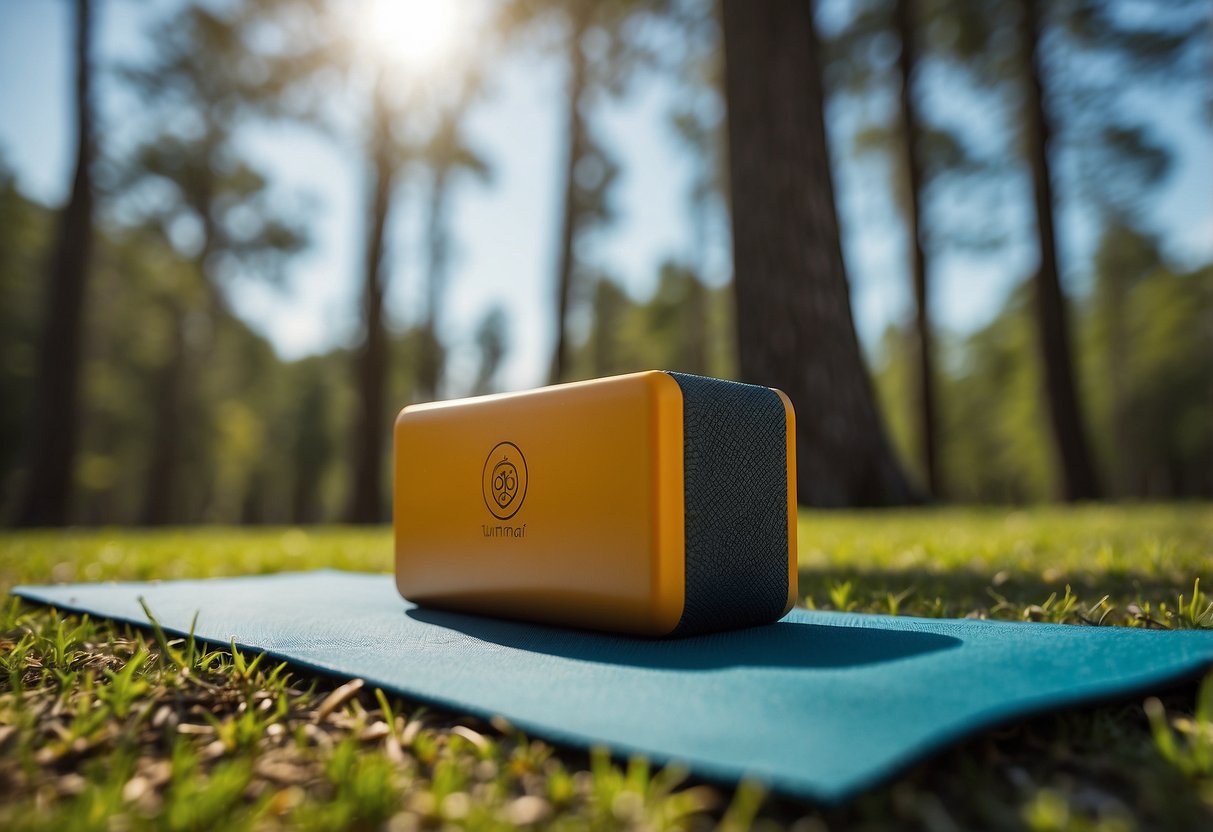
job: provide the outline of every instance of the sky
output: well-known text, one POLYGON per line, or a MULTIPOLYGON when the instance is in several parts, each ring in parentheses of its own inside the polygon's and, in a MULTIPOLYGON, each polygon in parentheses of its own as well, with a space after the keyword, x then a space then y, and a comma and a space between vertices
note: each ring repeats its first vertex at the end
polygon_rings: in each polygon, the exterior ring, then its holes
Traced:
MULTIPOLYGON (((549 55, 512 54, 496 66, 490 93, 471 113, 468 134, 493 167, 492 183, 463 182, 455 191, 451 214, 456 253, 440 333, 451 352, 449 394, 465 389, 475 371, 474 326, 495 304, 504 307, 510 319, 510 349, 497 383, 504 390, 544 384, 551 349, 560 185, 563 64, 549 55)), ((249 278, 232 286, 233 307, 287 359, 350 344, 357 336, 357 299, 363 231, 365 175, 357 144, 292 124, 256 126, 241 138, 246 153, 269 172, 276 199, 307 218, 312 241, 307 251, 290 263, 286 284, 277 287, 249 278)), ((592 122, 623 165, 614 196, 619 219, 595 240, 592 257, 638 298, 653 290, 661 261, 694 256, 687 202, 692 165, 667 124, 674 89, 660 80, 644 79, 621 99, 595 111, 592 122)), ((61 205, 68 192, 72 151, 70 3, 65 0, 0 0, 0 155, 26 194, 49 205, 61 205)), ((857 329, 870 355, 888 324, 904 322, 911 309, 902 231, 889 196, 889 170, 879 162, 852 162, 837 148, 840 211, 857 329)), ((1179 161, 1159 194, 1153 216, 1167 252, 1180 267, 1213 261, 1213 154, 1198 103, 1163 93, 1138 103, 1142 111, 1175 146, 1179 161)), ((998 252, 951 252, 932 262, 932 313, 941 328, 963 335, 987 323, 1036 260, 1027 231, 1026 180, 1019 178, 993 199, 1018 208, 996 214, 1010 226, 1010 242, 998 252)), ((421 278, 416 243, 421 219, 416 191, 405 188, 393 223, 388 260, 392 278, 388 307, 400 327, 418 320, 421 278)), ((146 52, 146 27, 180 0, 100 0, 97 56, 102 66, 138 61, 146 52)), ((1082 267, 1096 232, 1088 216, 1062 202, 1062 257, 1068 291, 1083 292, 1087 277, 1082 267)), ((973 119, 972 105, 943 78, 933 81, 926 111, 944 119, 973 119)), ((98 86, 102 125, 119 129, 133 104, 111 75, 98 86)), ((709 282, 727 281, 727 228, 722 223, 712 232, 709 282)), ((861 114, 838 106, 828 113, 836 136, 861 114)), ((962 201, 937 209, 955 214, 991 209, 962 201)))

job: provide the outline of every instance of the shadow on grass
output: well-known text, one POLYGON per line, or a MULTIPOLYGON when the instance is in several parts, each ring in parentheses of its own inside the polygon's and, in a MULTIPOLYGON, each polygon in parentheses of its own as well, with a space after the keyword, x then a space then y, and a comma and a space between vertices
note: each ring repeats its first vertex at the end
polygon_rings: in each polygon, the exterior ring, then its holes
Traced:
POLYGON ((960 639, 940 634, 874 627, 818 625, 784 621, 760 627, 675 639, 651 639, 617 636, 510 621, 418 607, 405 612, 416 621, 453 630, 488 642, 525 651, 597 663, 670 670, 704 670, 734 667, 798 668, 845 668, 896 661, 961 645, 960 639))

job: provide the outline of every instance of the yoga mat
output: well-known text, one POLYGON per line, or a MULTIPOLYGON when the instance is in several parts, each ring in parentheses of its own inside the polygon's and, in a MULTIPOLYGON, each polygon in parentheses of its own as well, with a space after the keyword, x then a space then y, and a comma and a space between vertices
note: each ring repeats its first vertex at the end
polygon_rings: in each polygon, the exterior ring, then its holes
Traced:
POLYGON ((1160 632, 1129 629, 879 616, 794 610, 777 624, 678 640, 642 640, 415 608, 397 596, 391 576, 324 571, 210 580, 19 587, 13 593, 31 601, 137 624, 148 623, 137 599, 142 596, 165 629, 184 635, 197 611, 197 636, 204 640, 263 652, 308 668, 352 678, 461 713, 501 715, 529 733, 576 746, 604 745, 621 754, 641 753, 658 763, 678 761, 703 777, 729 782, 751 776, 784 793, 823 803, 838 803, 924 756, 983 728, 1042 711, 1145 691, 1196 673, 1213 662, 1213 632, 1160 632))

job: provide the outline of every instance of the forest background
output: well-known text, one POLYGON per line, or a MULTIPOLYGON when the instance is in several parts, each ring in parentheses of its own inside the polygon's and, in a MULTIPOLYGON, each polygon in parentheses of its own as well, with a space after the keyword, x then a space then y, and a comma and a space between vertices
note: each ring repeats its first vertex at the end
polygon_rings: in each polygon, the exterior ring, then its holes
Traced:
POLYGON ((801 499, 819 506, 1213 498, 1213 47, 1207 3, 1139 0, 845 0, 764 4, 762 14, 704 0, 467 0, 458 3, 298 0, 0 0, 0 475, 1 516, 12 525, 383 522, 389 517, 389 425, 405 404, 659 367, 781 386, 801 413, 801 499))

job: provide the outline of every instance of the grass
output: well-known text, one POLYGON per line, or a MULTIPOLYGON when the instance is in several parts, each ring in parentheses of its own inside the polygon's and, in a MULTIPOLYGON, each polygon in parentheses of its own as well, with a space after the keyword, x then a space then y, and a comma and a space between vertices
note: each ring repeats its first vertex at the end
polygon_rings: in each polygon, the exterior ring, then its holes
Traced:
MULTIPOLYGON (((729 790, 695 781, 676 769, 653 770, 642 760, 614 760, 600 750, 587 755, 524 736, 506 723, 435 712, 353 682, 312 676, 255 656, 80 616, 62 615, 10 600, 0 606, 0 829, 390 828, 659 828, 952 829, 1104 830, 1213 828, 1213 678, 1151 698, 1057 714, 995 730, 930 759, 841 809, 823 810, 764 794, 758 783, 729 790)), ((802 601, 811 607, 932 616, 964 616, 1158 628, 1213 628, 1213 558, 1213 508, 1206 506, 805 514, 800 529, 802 601)), ((0 535, 0 590, 24 582, 193 577, 329 567, 389 571, 391 538, 386 530, 199 529, 158 532, 107 531, 0 535)))

